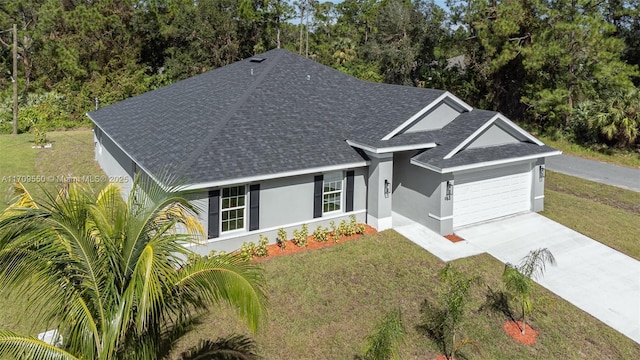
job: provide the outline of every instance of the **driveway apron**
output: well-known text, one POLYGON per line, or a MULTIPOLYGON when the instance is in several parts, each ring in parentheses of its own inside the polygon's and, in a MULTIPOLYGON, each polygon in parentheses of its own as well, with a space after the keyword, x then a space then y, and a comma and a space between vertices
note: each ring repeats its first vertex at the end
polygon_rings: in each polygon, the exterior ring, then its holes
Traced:
POLYGON ((557 262, 557 266, 547 266, 544 276, 536 282, 640 344, 640 262, 632 258, 536 213, 528 213, 504 219, 459 229, 455 232, 480 252, 486 252, 506 263, 518 264, 529 251, 540 248, 548 248, 553 254, 557 262))

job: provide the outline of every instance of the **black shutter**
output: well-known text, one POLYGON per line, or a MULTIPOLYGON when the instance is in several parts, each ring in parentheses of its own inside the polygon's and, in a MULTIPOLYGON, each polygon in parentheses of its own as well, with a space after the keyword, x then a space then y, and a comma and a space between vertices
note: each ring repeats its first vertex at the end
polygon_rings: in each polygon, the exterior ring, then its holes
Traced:
POLYGON ((249 211, 249 230, 259 230, 259 216, 260 194, 260 184, 254 184, 250 186, 250 197, 249 202, 250 200, 249 211))
POLYGON ((353 211, 354 205, 354 171, 347 171, 346 176, 346 199, 345 210, 348 212, 353 211))
POLYGON ((313 217, 316 218, 322 217, 323 209, 323 175, 318 175, 314 177, 314 206, 313 217))
POLYGON ((209 193, 209 200, 208 223, 208 238, 215 238, 219 237, 219 228, 220 220, 219 222, 220 212, 220 190, 210 190, 209 193))

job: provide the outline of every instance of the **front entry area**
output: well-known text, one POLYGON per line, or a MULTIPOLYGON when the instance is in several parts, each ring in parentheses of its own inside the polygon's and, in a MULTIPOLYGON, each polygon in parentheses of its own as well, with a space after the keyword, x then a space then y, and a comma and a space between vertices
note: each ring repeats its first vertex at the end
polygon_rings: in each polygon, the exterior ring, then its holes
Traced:
POLYGON ((527 171, 498 176, 486 172, 482 173, 472 173, 455 176, 455 185, 453 195, 453 228, 457 228, 519 213, 530 211, 531 207, 532 171, 527 171))

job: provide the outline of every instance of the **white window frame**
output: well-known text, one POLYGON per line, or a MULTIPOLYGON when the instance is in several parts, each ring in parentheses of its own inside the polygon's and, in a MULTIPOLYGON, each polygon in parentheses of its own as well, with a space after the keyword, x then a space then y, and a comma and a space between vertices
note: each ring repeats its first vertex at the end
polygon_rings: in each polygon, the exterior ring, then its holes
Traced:
MULTIPOLYGON (((247 189, 246 185, 239 185, 237 186, 233 186, 222 188, 220 194, 220 211, 219 220, 220 230, 220 234, 225 233, 225 234, 242 231, 245 231, 247 227, 247 189), (224 207, 224 200, 225 198, 224 193, 226 189, 241 188, 243 189, 243 205, 241 206, 230 207, 225 209, 224 207), (238 227, 234 229, 228 230, 224 230, 224 221, 229 222, 230 219, 224 220, 224 213, 227 212, 233 211, 242 209, 242 219, 243 223, 242 227, 238 227)), ((236 197, 240 198, 240 196, 232 196, 236 197)), ((233 198, 230 196, 226 198, 233 198)), ((237 223, 237 218, 235 219, 236 223, 237 223)))
POLYGON ((333 172, 324 174, 323 178, 322 195, 322 211, 323 215, 326 214, 339 213, 344 211, 344 175, 343 171, 333 172), (339 196, 339 209, 335 210, 325 211, 325 205, 329 205, 325 201, 325 195, 332 195, 337 193, 339 196), (340 189, 336 190, 326 191, 327 177, 335 177, 336 179, 330 179, 329 183, 339 182, 340 189))

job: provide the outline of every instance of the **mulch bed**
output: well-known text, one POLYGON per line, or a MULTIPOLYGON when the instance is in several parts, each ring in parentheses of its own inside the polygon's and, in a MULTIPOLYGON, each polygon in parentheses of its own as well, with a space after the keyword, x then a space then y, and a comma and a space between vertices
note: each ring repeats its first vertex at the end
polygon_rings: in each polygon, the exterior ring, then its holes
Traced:
POLYGON ((539 333, 528 325, 526 325, 525 332, 524 336, 522 333, 522 321, 506 321, 503 327, 506 333, 516 341, 523 344, 530 345, 535 343, 539 333))
POLYGON ((254 257, 253 261, 264 261, 276 257, 298 253, 305 251, 328 247, 344 242, 357 239, 363 236, 377 233, 376 229, 366 224, 364 234, 359 234, 348 236, 342 236, 335 242, 331 234, 328 237, 328 241, 324 242, 319 242, 315 241, 312 235, 308 236, 307 241, 307 247, 299 247, 290 240, 286 242, 286 247, 284 250, 276 244, 268 245, 268 256, 264 257, 254 257))
POLYGON ((455 234, 451 234, 443 236, 450 241, 454 243, 461 242, 459 241, 464 241, 464 239, 455 234))

